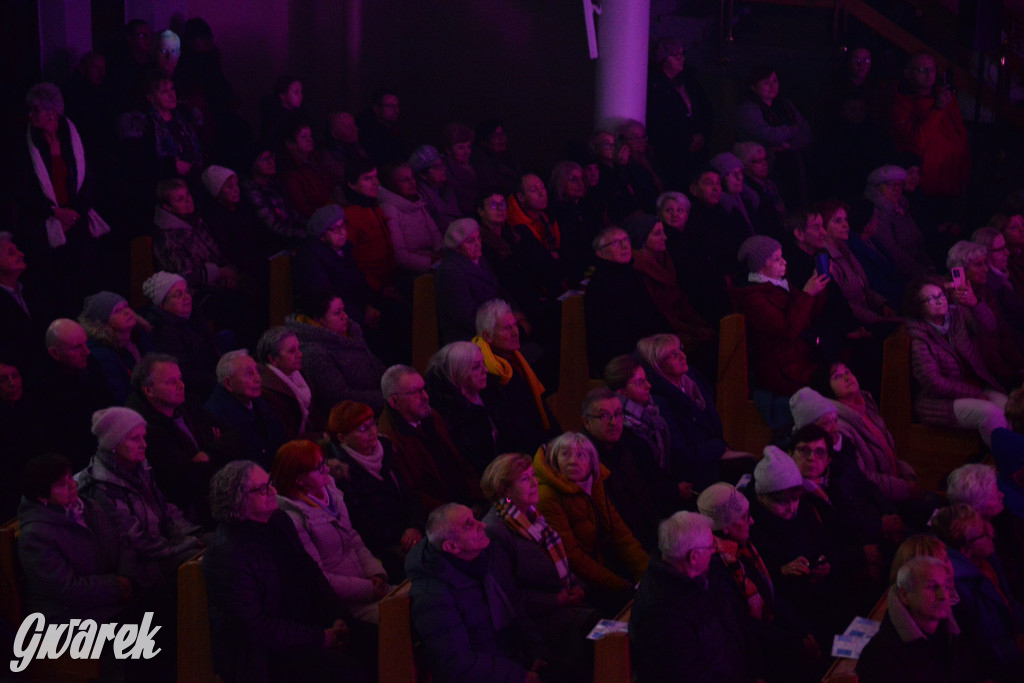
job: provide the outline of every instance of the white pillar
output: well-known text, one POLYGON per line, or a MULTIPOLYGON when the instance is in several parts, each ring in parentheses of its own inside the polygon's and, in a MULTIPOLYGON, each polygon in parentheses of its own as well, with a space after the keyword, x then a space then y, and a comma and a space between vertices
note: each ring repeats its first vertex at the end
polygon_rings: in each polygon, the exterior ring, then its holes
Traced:
POLYGON ((39 0, 38 7, 40 50, 40 63, 43 79, 53 81, 60 85, 64 83, 70 70, 76 66, 81 56, 92 49, 91 7, 89 3, 76 2, 72 0, 39 0))
POLYGON ((597 26, 598 48, 595 119, 598 126, 615 125, 626 118, 646 122, 646 90, 649 46, 650 0, 603 0, 597 26))

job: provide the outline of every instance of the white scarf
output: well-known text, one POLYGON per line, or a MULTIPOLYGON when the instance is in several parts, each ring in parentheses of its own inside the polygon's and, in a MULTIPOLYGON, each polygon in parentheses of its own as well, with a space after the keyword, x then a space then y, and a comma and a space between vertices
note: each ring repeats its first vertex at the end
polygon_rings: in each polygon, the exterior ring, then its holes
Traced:
MULTIPOLYGON (((39 151, 32 139, 30 125, 27 131, 27 143, 33 167, 43 193, 51 202, 54 208, 58 206, 49 171, 46 167, 39 151)), ((84 150, 77 130, 71 120, 64 118, 68 125, 77 174, 76 189, 80 190, 84 181, 86 164, 84 150)), ((67 243, 62 223, 54 216, 50 216, 45 221, 50 248, 57 248, 67 243)), ((94 238, 110 233, 110 226, 91 208, 87 215, 90 233, 94 238)))
POLYGON ((782 288, 786 290, 787 292, 790 291, 788 280, 782 279, 771 278, 759 272, 753 272, 748 274, 748 281, 756 283, 769 283, 782 288))
POLYGON ((289 375, 285 374, 276 367, 268 363, 267 367, 283 381, 289 388, 297 400, 299 405, 302 417, 299 429, 299 433, 305 432, 308 425, 308 420, 311 403, 311 389, 299 371, 295 371, 289 375))
MULTIPOLYGON (((353 459, 359 465, 378 480, 382 480, 383 446, 378 438, 374 450, 369 456, 344 445, 342 447, 353 459)), ((395 479, 393 472, 392 479, 395 479)))

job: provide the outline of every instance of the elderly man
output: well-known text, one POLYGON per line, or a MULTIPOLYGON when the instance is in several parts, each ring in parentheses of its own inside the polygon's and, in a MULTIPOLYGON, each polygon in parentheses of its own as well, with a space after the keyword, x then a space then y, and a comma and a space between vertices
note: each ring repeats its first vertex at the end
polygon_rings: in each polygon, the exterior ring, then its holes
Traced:
POLYGON ((95 450, 95 441, 90 434, 92 414, 114 402, 104 381, 98 364, 90 357, 86 332, 79 324, 69 319, 61 318, 52 322, 45 332, 45 345, 48 356, 30 386, 30 399, 55 421, 41 435, 46 448, 70 458, 75 472, 84 467, 95 450))
POLYGON ((387 404, 380 416, 378 426, 380 434, 389 438, 394 445, 396 469, 419 495, 422 507, 428 512, 447 502, 456 501, 471 504, 483 501, 475 471, 457 450, 440 415, 430 407, 424 379, 414 368, 404 365, 395 365, 386 370, 381 380, 382 393, 387 404))
POLYGON ((612 474, 603 482, 609 498, 632 532, 649 552, 657 547, 657 526, 662 519, 679 509, 683 504, 678 486, 661 472, 648 445, 638 436, 623 433, 623 406, 619 395, 607 388, 591 390, 584 398, 581 409, 584 432, 597 449, 600 461, 612 474))
POLYGON ((630 646, 640 680, 708 682, 756 680, 752 646, 739 621, 740 606, 728 578, 708 571, 716 549, 710 520, 698 513, 678 512, 661 523, 657 534, 661 559, 653 559, 638 587, 629 622, 630 646))
POLYGON ((247 351, 243 349, 225 353, 218 362, 216 367, 217 385, 204 405, 205 409, 213 419, 216 427, 222 431, 221 441, 226 459, 249 459, 270 467, 278 448, 288 439, 279 420, 261 396, 262 384, 257 364, 247 351))
POLYGON ((904 70, 904 78, 897 86, 890 121, 897 151, 909 152, 922 158, 920 187, 925 195, 947 197, 964 195, 969 177, 971 161, 967 135, 954 85, 944 78, 938 85, 935 57, 926 53, 916 53, 910 57, 904 70))
POLYGON ((952 607, 959 599, 955 590, 952 570, 947 561, 932 557, 919 556, 912 559, 898 570, 896 585, 889 589, 887 600, 888 608, 880 630, 865 647, 858 661, 856 671, 862 683, 884 682, 889 683, 947 681, 953 682, 980 681, 981 675, 973 665, 969 651, 963 645, 959 627, 952 614, 952 607))
POLYGON ((476 315, 477 336, 471 340, 481 348, 488 372, 487 385, 481 394, 485 404, 491 407, 498 434, 498 452, 534 452, 538 446, 560 433, 559 425, 543 400, 544 387, 520 351, 519 329, 516 316, 506 302, 496 299, 481 305, 476 315))
POLYGON ((186 400, 185 385, 179 365, 174 357, 166 354, 150 353, 142 357, 132 372, 132 391, 125 405, 137 412, 147 421, 147 458, 152 467, 156 481, 169 500, 174 503, 192 520, 198 522, 208 522, 206 501, 209 485, 209 480, 216 468, 211 459, 211 452, 216 460, 222 458, 217 442, 217 433, 205 412, 198 405, 186 400))
POLYGON ((548 201, 547 190, 541 178, 533 173, 521 176, 517 191, 508 197, 507 223, 518 237, 516 248, 519 258, 539 287, 544 289, 549 297, 553 298, 563 292, 564 268, 559 261, 561 241, 560 229, 557 222, 547 215, 548 201))
POLYGON ((436 148, 430 145, 423 145, 415 150, 407 161, 416 175, 416 185, 419 193, 426 205, 432 219, 441 233, 445 232, 450 224, 462 216, 454 190, 450 187, 444 162, 436 148))
POLYGON ((4 331, 4 338, 0 346, 7 351, 22 369, 26 370, 39 358, 38 345, 44 331, 43 323, 46 319, 43 304, 33 293, 31 289, 27 291, 20 279, 26 270, 24 254, 15 244, 13 236, 10 232, 0 231, 0 326, 4 331))
POLYGON ((923 276, 931 265, 925 246, 925 240, 910 210, 909 202, 903 193, 907 174, 903 168, 893 165, 886 165, 875 169, 867 177, 864 197, 875 207, 876 231, 872 238, 884 251, 904 281, 908 282, 923 276))
POLYGON ((533 683, 540 680, 535 670, 544 664, 539 658, 542 648, 539 631, 523 610, 512 573, 504 553, 490 551, 484 523, 475 519, 471 510, 463 505, 450 503, 433 510, 426 523, 426 537, 411 550, 406 560, 406 569, 412 584, 412 620, 423 641, 429 669, 439 683, 533 683))

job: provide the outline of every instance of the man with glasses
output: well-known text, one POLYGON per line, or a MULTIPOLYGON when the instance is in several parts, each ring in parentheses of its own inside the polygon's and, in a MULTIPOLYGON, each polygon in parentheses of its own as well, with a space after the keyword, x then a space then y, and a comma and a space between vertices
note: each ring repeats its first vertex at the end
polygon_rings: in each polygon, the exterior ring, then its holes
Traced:
POLYGON ((629 632, 633 661, 641 680, 676 681, 746 681, 760 677, 753 646, 738 617, 745 610, 729 583, 730 579, 718 570, 709 571, 715 550, 711 521, 698 513, 678 512, 661 523, 658 532, 659 559, 653 559, 639 584, 630 617, 629 632))
POLYGON ((444 503, 458 502, 470 505, 478 503, 481 511, 486 508, 474 469, 458 452, 440 415, 431 408, 424 379, 415 368, 404 365, 394 365, 386 370, 381 379, 381 389, 387 405, 381 414, 378 423, 380 435, 391 439, 395 452, 395 468, 418 494, 424 511, 428 513, 444 503))

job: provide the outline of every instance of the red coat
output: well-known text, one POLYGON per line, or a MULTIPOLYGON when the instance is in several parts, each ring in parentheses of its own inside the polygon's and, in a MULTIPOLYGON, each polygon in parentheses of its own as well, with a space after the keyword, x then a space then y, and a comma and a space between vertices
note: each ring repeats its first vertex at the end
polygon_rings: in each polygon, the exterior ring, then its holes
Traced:
POLYGON ((359 270, 363 272, 370 287, 376 292, 394 283, 397 267, 394 249, 383 210, 378 206, 365 206, 350 204, 344 208, 347 226, 347 239, 352 245, 352 255, 359 270))
POLYGON ((813 317, 822 311, 826 298, 823 294, 813 298, 802 290, 788 291, 771 283, 754 283, 732 290, 736 309, 746 317, 747 349, 752 383, 760 388, 788 396, 807 384, 818 365, 813 357, 813 350, 800 336, 808 327, 813 317))
POLYGON ((930 96, 918 96, 905 94, 897 89, 891 114, 892 133, 897 151, 907 151, 922 157, 920 188, 926 195, 957 196, 964 194, 969 179, 970 165, 970 153, 967 136, 958 101, 955 97, 941 110, 935 108, 935 99, 930 96))

